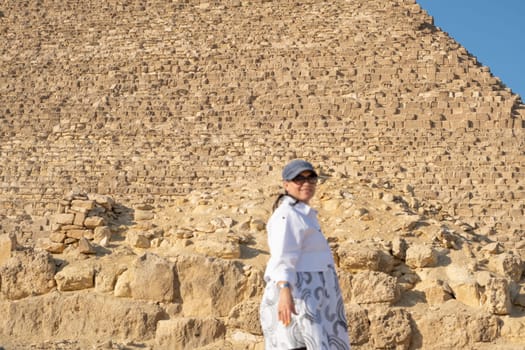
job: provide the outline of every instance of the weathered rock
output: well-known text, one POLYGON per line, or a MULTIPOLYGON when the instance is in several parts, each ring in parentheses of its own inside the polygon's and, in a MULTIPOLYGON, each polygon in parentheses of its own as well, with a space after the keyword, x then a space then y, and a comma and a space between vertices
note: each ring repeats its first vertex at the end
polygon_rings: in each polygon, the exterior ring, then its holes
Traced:
POLYGON ((11 256, 11 252, 15 250, 17 245, 16 240, 16 236, 14 235, 4 234, 0 234, 0 266, 4 264, 11 256))
POLYGON ((73 291, 91 288, 94 287, 94 283, 95 271, 94 266, 88 262, 78 262, 78 263, 66 265, 64 268, 55 275, 55 278, 57 285, 58 290, 63 291, 73 291))
POLYGON ((352 276, 351 283, 351 297, 349 301, 359 304, 381 303, 392 304, 398 300, 400 296, 400 289, 395 278, 382 272, 370 271, 363 271, 352 276))
POLYGON ((90 217, 86 217, 84 221, 84 226, 90 229, 95 229, 93 228, 104 226, 106 223, 104 218, 97 216, 88 216, 90 217))
POLYGON ((94 229, 93 238, 94 242, 99 243, 104 239, 106 239, 108 243, 111 239, 112 234, 111 229, 107 226, 99 226, 94 229))
POLYGON ((0 288, 3 295, 8 299, 15 300, 31 296, 45 294, 55 287, 54 277, 56 268, 55 263, 51 255, 45 251, 29 249, 24 249, 19 251, 13 251, 11 256, 0 268, 0 277, 1 281, 0 288))
POLYGON ((57 214, 53 216, 54 223, 62 225, 72 225, 74 220, 74 214, 68 213, 64 214, 57 214))
POLYGON ((339 263, 341 268, 351 272, 366 270, 389 272, 393 269, 394 264, 392 256, 386 252, 372 246, 358 244, 355 242, 348 241, 341 244, 337 250, 337 254, 339 259, 339 263))
POLYGON ((262 335, 262 330, 260 326, 259 313, 260 301, 247 300, 233 307, 231 311, 228 316, 228 327, 231 327, 241 329, 255 335, 262 335))
POLYGON ((491 313, 498 315, 507 315, 511 312, 512 306, 510 294, 509 287, 507 280, 503 278, 494 278, 489 281, 485 288, 483 295, 483 304, 486 310, 491 313))
POLYGON ((129 231, 126 236, 126 240, 131 246, 139 248, 148 248, 152 245, 151 244, 150 240, 146 237, 145 233, 141 232, 133 231, 129 231))
POLYGON ((146 253, 135 260, 129 269, 119 276, 115 290, 115 296, 130 296, 135 299, 147 300, 161 302, 171 302, 175 301, 176 293, 176 277, 172 264, 163 258, 155 254, 150 253, 146 253), (122 292, 121 288, 126 289, 126 285, 130 292, 122 292))
POLYGON ((403 309, 388 309, 380 312, 376 312, 369 315, 370 319, 370 338, 376 349, 409 349, 412 337, 411 318, 410 313, 403 309))
POLYGON ((520 256, 514 254, 506 253, 501 254, 490 257, 488 267, 493 271, 504 277, 508 277, 514 281, 519 282, 524 270, 523 262, 520 256))
POLYGON ((202 319, 185 317, 171 320, 161 321, 157 325, 155 340, 156 346, 160 349, 171 349, 176 350, 195 349, 223 338, 226 333, 226 328, 224 324, 221 320, 213 318, 206 318, 202 319))
POLYGON ((180 287, 180 296, 183 301, 183 311, 185 315, 190 316, 202 317, 211 316, 227 316, 233 307, 244 300, 247 289, 247 279, 243 272, 241 264, 236 262, 199 256, 181 256, 177 257, 175 265, 180 287))
POLYGON ((406 264, 411 267, 414 268, 431 267, 436 266, 438 260, 437 257, 437 252, 431 247, 424 245, 418 244, 420 245, 413 245, 408 248, 406 252, 406 264))
POLYGON ((88 344, 93 342, 93 334, 96 334, 97 341, 129 342, 134 341, 140 343, 145 339, 154 339, 156 329, 158 321, 166 317, 164 312, 157 304, 140 302, 129 299, 117 299, 112 297, 86 291, 82 291, 74 293, 62 293, 54 292, 36 297, 23 299, 15 303, 0 302, 0 311, 3 316, 0 320, 0 338, 3 342, 10 339, 23 339, 29 343, 34 343, 43 339, 48 339, 52 336, 61 339, 68 339, 87 340, 88 344))
POLYGON ((200 240, 195 242, 195 246, 196 252, 206 256, 227 259, 236 259, 241 256, 241 252, 240 245, 223 239, 219 240, 212 238, 205 240, 200 240))
POLYGON ((370 337, 370 322, 367 311, 361 306, 357 304, 347 304, 345 308, 347 318, 348 332, 350 340, 352 345, 357 345, 364 344, 368 342, 370 337))
POLYGON ((96 254, 96 251, 92 244, 84 237, 83 237, 79 240, 78 245, 78 249, 80 253, 85 254, 96 254))

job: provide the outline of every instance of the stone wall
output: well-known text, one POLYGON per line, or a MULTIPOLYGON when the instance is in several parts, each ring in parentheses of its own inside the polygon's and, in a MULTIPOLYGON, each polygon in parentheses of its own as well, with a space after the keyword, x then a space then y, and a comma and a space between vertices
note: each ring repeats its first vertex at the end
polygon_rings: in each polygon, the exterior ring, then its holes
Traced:
POLYGON ((155 203, 172 202, 177 196, 196 189, 215 188, 241 179, 277 176, 280 166, 292 157, 308 157, 328 175, 340 174, 367 179, 380 178, 397 186, 412 186, 417 197, 442 203, 450 214, 492 227, 522 231, 525 226, 523 218, 523 133, 525 110, 521 100, 473 56, 433 24, 432 19, 413 0, 291 1, 107 1, 102 5, 87 1, 4 1, 0 7, 0 164, 0 209, 9 215, 54 213, 56 200, 71 190, 108 194, 125 203, 146 202, 155 203))

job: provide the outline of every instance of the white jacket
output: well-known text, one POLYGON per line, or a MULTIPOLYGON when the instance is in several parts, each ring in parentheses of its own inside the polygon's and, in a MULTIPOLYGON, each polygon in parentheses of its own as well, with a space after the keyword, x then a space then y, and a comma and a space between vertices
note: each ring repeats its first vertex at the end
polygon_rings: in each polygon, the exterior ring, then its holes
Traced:
POLYGON ((325 271, 329 265, 334 265, 333 259, 329 245, 321 230, 317 217, 317 211, 302 202, 298 202, 290 196, 284 196, 279 206, 274 212, 267 223, 268 243, 271 255, 266 268, 264 278, 266 282, 289 281, 292 285, 296 280, 296 271, 325 271))

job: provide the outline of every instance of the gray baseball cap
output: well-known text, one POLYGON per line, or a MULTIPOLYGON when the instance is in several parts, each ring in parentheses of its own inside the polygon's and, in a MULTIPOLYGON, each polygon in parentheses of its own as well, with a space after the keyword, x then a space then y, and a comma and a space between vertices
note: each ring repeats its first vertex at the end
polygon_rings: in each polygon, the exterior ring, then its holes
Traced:
POLYGON ((317 176, 317 174, 313 167, 311 163, 301 159, 294 159, 285 166, 282 171, 282 176, 283 180, 289 181, 293 179, 297 176, 304 171, 310 171, 317 176))

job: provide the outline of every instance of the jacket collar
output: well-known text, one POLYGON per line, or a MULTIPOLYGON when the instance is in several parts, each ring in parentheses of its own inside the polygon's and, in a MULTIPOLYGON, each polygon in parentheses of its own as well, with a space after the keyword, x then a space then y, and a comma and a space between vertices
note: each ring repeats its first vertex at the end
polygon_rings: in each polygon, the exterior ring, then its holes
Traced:
POLYGON ((312 212, 316 213, 315 209, 314 209, 307 204, 296 199, 288 195, 287 195, 283 197, 283 204, 291 205, 294 209, 303 214, 306 215, 310 214, 310 212, 312 212))

